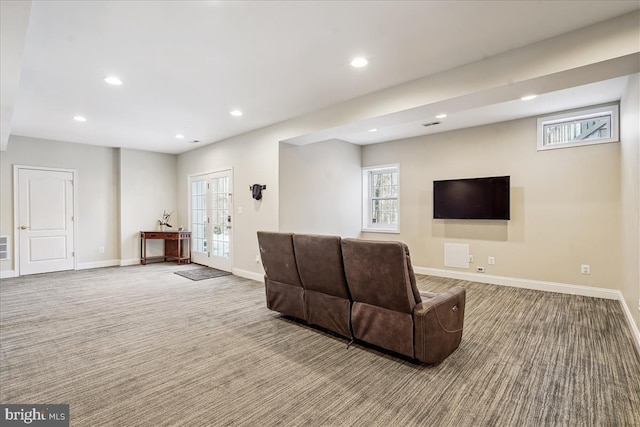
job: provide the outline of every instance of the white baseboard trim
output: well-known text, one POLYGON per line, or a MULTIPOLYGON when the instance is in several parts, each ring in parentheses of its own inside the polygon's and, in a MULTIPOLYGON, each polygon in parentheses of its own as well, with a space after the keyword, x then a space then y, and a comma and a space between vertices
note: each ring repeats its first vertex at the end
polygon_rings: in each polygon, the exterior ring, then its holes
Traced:
POLYGON ((264 280, 264 274, 236 268, 232 268, 232 274, 241 277, 261 282, 265 281, 264 280))
POLYGON ((137 265, 141 264, 140 259, 141 258, 136 258, 132 259, 123 259, 119 261, 119 265, 122 266, 126 266, 137 265))
POLYGON ((634 320, 632 316, 631 311, 624 298, 622 292, 618 291, 619 295, 619 300, 628 323, 639 355, 640 353, 640 331, 634 320))
POLYGON ((0 272, 0 279, 4 279, 17 277, 16 274, 15 270, 3 270, 1 271, 0 272))
POLYGON ((516 278, 491 275, 481 273, 461 272, 441 269, 420 267, 414 267, 414 273, 478 282, 506 286, 528 289, 577 295, 599 298, 620 300, 620 293, 618 290, 569 284, 516 278))
POLYGON ((578 285, 524 279, 490 275, 480 273, 462 272, 440 269, 421 267, 414 267, 414 272, 420 274, 471 281, 505 286, 544 291, 576 295, 599 298, 618 300, 620 303, 630 328, 638 353, 640 353, 640 331, 633 318, 630 310, 620 290, 616 290, 578 285))
POLYGON ((119 266, 121 261, 117 260, 105 260, 107 261, 102 261, 83 263, 78 263, 77 266, 77 270, 91 269, 96 268, 110 267, 115 266, 119 266))

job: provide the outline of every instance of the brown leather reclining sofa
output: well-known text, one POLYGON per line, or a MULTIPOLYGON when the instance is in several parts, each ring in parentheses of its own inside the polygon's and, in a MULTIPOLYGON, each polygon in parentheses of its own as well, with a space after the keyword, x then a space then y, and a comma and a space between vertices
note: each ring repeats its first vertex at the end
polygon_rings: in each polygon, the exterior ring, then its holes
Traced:
POLYGON ((265 275, 267 308, 327 329, 345 337, 362 341, 425 363, 440 363, 458 347, 462 337, 465 302, 465 290, 457 286, 444 293, 435 294, 418 291, 408 249, 404 243, 340 238, 336 236, 328 236, 267 232, 258 232, 258 239, 265 275))

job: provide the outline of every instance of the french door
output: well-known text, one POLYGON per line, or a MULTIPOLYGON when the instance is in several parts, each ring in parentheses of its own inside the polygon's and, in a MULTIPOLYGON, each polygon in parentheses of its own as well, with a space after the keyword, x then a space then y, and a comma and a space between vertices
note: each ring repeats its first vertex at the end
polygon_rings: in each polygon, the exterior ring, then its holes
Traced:
POLYGON ((18 247, 18 266, 20 275, 24 275, 75 269, 74 209, 74 185, 75 171, 65 170, 33 168, 24 166, 14 166, 15 185, 16 223, 18 247))
POLYGON ((193 176, 189 178, 190 196, 190 224, 192 236, 192 262, 231 272, 232 266, 232 170, 224 170, 208 174, 193 176))

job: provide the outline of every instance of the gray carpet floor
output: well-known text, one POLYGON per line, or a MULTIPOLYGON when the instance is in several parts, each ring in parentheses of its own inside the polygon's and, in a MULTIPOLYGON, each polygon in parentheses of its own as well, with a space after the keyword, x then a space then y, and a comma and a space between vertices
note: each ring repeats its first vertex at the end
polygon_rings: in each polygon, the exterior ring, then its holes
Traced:
POLYGON ((3 280, 0 284, 0 402, 5 403, 69 403, 72 426, 518 426, 640 426, 640 361, 618 302, 429 277, 418 276, 420 290, 443 291, 458 283, 468 290, 463 342, 457 351, 438 366, 418 365, 357 343, 348 348, 345 340, 285 318, 266 309, 263 284, 232 276, 192 282, 173 273, 185 267, 165 263, 46 274, 3 280))

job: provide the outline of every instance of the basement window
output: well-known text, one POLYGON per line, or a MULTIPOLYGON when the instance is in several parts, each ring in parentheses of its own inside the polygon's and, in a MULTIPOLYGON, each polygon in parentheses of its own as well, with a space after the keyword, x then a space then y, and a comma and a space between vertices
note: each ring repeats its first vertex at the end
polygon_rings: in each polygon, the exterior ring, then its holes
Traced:
POLYGON ((363 168, 362 190, 363 196, 363 231, 372 232, 386 232, 395 233, 399 232, 399 165, 387 165, 382 166, 363 168))
POLYGON ((619 141, 618 133, 619 119, 619 108, 617 104, 613 104, 594 108, 590 108, 539 118, 537 122, 538 132, 538 150, 543 150, 606 143, 619 141))

